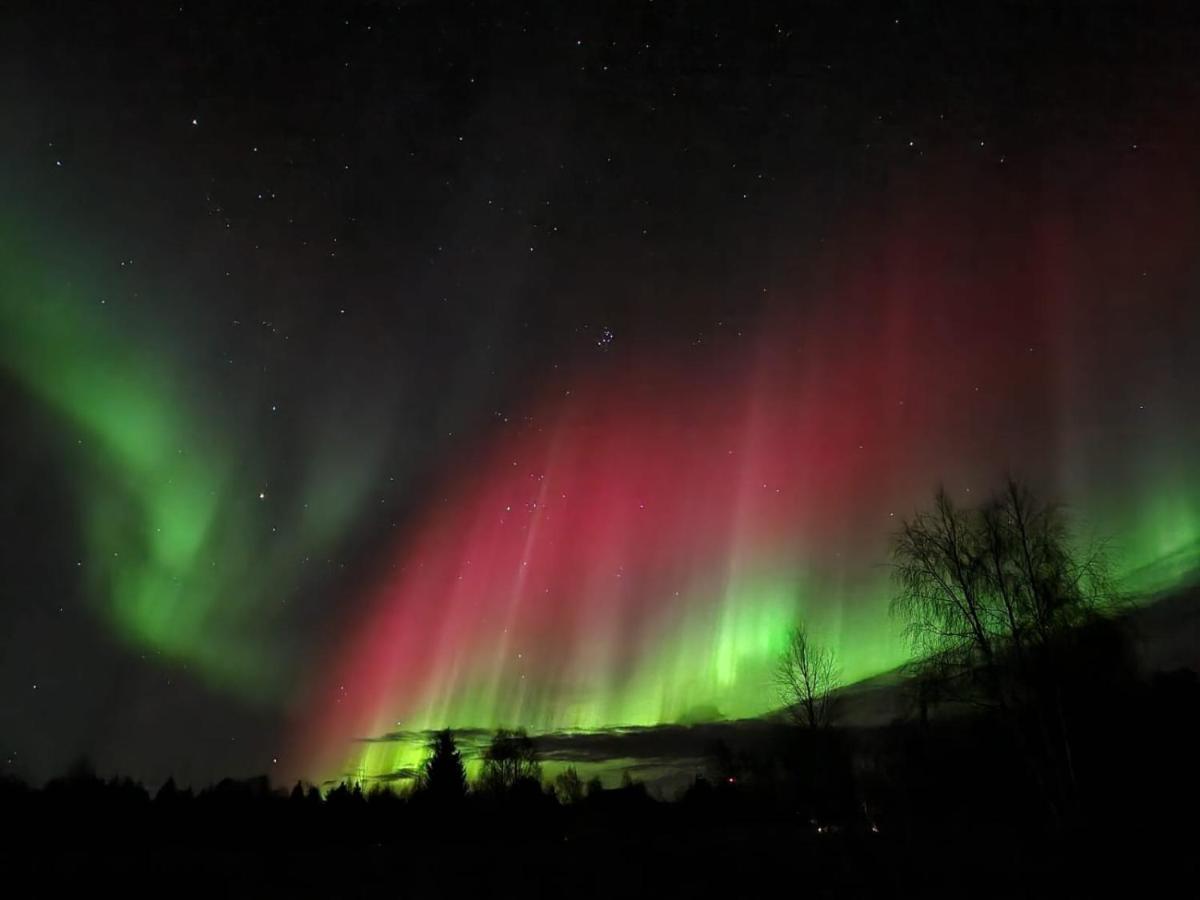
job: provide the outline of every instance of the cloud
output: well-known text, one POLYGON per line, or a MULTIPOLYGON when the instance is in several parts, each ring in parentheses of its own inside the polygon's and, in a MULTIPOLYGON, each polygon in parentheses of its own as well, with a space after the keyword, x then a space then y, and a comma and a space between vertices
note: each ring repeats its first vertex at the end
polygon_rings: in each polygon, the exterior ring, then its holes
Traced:
MULTIPOLYGON (((691 725, 632 726, 587 730, 560 730, 532 735, 542 761, 570 764, 599 764, 620 762, 626 770, 655 769, 678 767, 691 770, 710 753, 711 748, 722 741, 739 745, 764 742, 779 726, 769 721, 752 719, 691 725)), ((495 731, 479 728, 454 729, 455 739, 464 758, 478 758, 491 740, 495 731)), ((358 738, 363 743, 392 743, 420 746, 427 745, 435 731, 391 731, 383 735, 358 738)))
POLYGON ((386 783, 409 780, 414 779, 418 774, 417 769, 410 767, 403 767, 393 771, 385 773, 367 776, 365 780, 373 782, 386 783))

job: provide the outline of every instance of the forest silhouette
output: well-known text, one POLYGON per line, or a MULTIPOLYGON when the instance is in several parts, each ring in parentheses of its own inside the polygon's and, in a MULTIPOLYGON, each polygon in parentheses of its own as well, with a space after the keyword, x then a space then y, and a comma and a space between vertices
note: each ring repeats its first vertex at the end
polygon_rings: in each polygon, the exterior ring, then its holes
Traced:
MULTIPOLYGON (((125 777, 102 778, 84 761, 38 789, 10 776, 0 781, 0 797, 8 832, 3 858, 9 874, 53 890, 109 878, 150 879, 172 894, 353 896, 479 890, 502 894, 595 896, 631 893, 761 895, 787 887, 823 896, 904 895, 998 896, 1082 893, 1127 883, 1143 890, 1196 874, 1194 817, 1200 803, 1200 679, 1194 669, 1155 670, 1139 657, 1136 606, 1118 594, 1109 575, 1103 546, 1080 546, 1063 511, 1011 480, 978 508, 958 509, 944 493, 900 528, 893 541, 894 615, 912 642, 915 657, 894 690, 904 714, 872 727, 842 721, 836 660, 798 623, 776 679, 784 709, 766 725, 767 740, 739 747, 735 734, 712 746, 690 785, 675 797, 657 796, 627 773, 619 787, 584 781, 572 767, 545 778, 537 735, 500 729, 480 755, 474 781, 452 730, 430 733, 426 761, 401 791, 391 784, 273 785, 266 776, 192 789, 169 779, 154 791, 125 777)), ((1193 613, 1198 597, 1185 591, 1168 602, 1193 613)))

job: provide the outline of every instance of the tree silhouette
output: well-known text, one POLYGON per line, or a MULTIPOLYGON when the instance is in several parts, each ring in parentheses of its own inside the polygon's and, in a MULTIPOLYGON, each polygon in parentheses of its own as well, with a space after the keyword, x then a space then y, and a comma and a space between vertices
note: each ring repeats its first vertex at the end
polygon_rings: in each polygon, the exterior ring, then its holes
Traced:
POLYGON ((178 802, 181 794, 173 776, 169 776, 156 793, 154 799, 155 802, 161 804, 170 804, 178 802))
POLYGON ((834 718, 834 692, 840 684, 839 672, 832 651, 811 640, 805 624, 799 624, 792 631, 786 647, 779 660, 775 675, 780 698, 796 722, 805 727, 813 729, 828 727, 834 718))
POLYGON ((451 804, 460 802, 466 797, 468 786, 466 770, 451 730, 445 729, 434 734, 429 745, 430 754, 424 763, 417 786, 418 790, 439 804, 451 804))
POLYGON ((1102 545, 1078 550, 1061 508, 1038 499, 1028 488, 1009 478, 1001 490, 979 508, 960 509, 942 489, 937 492, 932 510, 920 512, 895 535, 892 550, 897 591, 891 605, 892 613, 902 620, 917 660, 914 666, 925 697, 954 697, 993 709, 1005 719, 1057 817, 1075 789, 1073 753, 1063 700, 1064 668, 1073 657, 1070 645, 1083 626, 1096 620, 1114 600, 1102 545))
POLYGON ((497 795, 509 794, 519 785, 530 782, 537 784, 541 779, 541 768, 534 743, 524 729, 511 730, 500 729, 495 734, 483 757, 484 761, 479 785, 487 792, 497 795))
POLYGON ((584 783, 573 766, 567 768, 556 777, 554 784, 555 794, 561 804, 568 805, 578 803, 583 799, 585 790, 584 783))

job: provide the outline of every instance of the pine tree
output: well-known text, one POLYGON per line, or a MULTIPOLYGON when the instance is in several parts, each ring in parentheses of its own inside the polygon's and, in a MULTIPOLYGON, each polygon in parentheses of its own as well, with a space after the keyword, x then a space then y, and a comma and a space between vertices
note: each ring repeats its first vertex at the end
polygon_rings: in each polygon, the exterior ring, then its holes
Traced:
POLYGON ((462 801, 466 796, 468 785, 465 767, 451 731, 447 729, 436 733, 430 743, 430 754, 423 766, 418 786, 420 791, 439 804, 449 804, 462 801))

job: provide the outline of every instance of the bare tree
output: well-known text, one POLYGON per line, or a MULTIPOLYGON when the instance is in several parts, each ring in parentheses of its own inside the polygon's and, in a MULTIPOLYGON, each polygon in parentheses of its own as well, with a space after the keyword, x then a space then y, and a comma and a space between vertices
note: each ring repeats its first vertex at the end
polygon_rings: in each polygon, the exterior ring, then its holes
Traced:
POLYGON ((1061 508, 1038 499, 1028 488, 1010 478, 988 502, 977 508, 959 509, 943 489, 937 492, 932 510, 917 513, 894 538, 892 552, 897 590, 890 609, 903 622, 913 650, 919 680, 938 696, 953 696, 996 709, 1010 724, 1026 759, 1057 809, 1074 793, 1074 767, 1062 696, 1062 650, 1081 626, 1098 617, 1114 600, 1103 545, 1078 550, 1061 508))
POLYGON ((534 742, 524 729, 509 730, 498 729, 483 756, 483 765, 480 777, 480 787, 486 792, 498 795, 508 794, 522 784, 538 785, 541 781, 541 767, 534 742))
POLYGON ((999 669, 1022 671, 1038 655, 1109 606, 1114 599, 1102 545, 1076 551, 1061 508, 1039 501, 1027 488, 1009 479, 1002 490, 980 508, 963 510, 955 506, 944 490, 937 491, 933 508, 904 523, 892 544, 896 593, 891 605, 892 614, 903 620, 913 651, 926 671, 935 670, 942 680, 967 680, 981 699, 1003 707, 1020 699, 1021 679, 1006 679, 999 669))
POLYGON ((831 650, 818 644, 812 640, 804 623, 794 628, 778 663, 775 676, 780 698, 798 724, 811 729, 825 728, 831 724, 834 716, 834 692, 840 685, 840 675, 834 655, 831 650))

